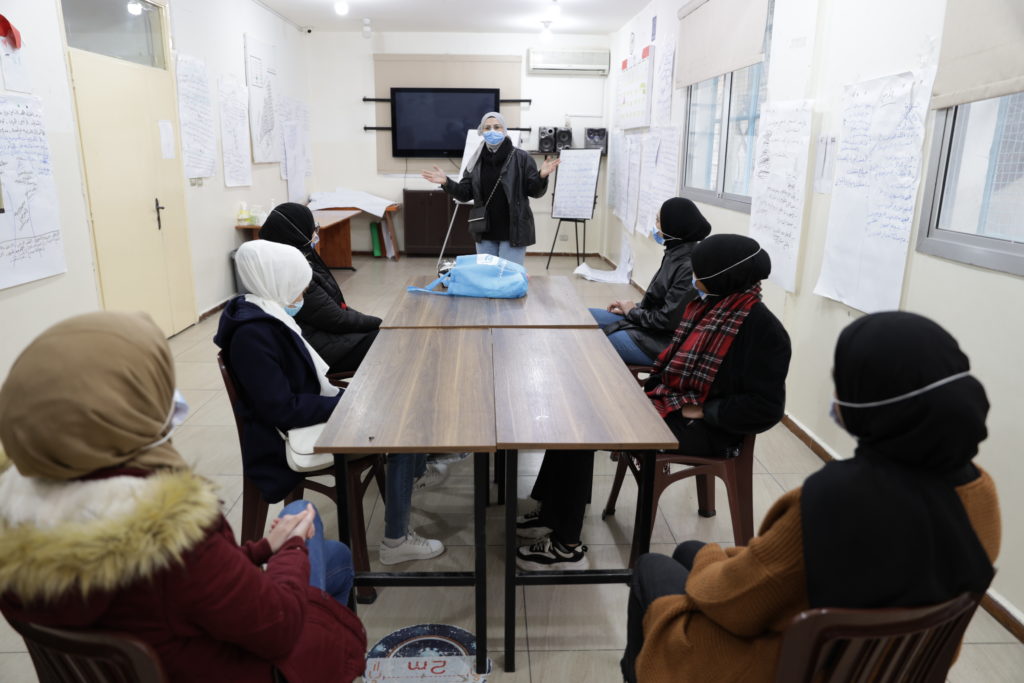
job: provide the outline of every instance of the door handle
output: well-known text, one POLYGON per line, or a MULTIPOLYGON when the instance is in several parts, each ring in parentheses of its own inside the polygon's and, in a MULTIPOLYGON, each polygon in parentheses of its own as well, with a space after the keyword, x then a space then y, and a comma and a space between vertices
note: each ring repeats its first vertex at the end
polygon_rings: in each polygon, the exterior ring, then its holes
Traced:
POLYGON ((162 230, 161 215, 160 211, 167 207, 160 205, 158 197, 154 201, 156 212, 157 218, 158 230, 162 230))

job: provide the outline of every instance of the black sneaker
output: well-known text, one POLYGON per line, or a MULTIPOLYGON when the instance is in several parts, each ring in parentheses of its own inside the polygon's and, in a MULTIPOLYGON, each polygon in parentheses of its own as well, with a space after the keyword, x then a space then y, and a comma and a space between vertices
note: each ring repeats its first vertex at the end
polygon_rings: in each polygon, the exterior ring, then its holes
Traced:
POLYGON ((589 568, 589 563, 586 555, 587 547, 583 545, 570 548, 549 537, 532 545, 521 547, 517 550, 516 564, 519 569, 530 571, 561 570, 585 570, 589 568))
POLYGON ((516 534, 520 537, 530 539, 540 539, 550 535, 552 531, 552 529, 541 524, 540 521, 539 511, 531 511, 517 517, 516 526, 516 534))

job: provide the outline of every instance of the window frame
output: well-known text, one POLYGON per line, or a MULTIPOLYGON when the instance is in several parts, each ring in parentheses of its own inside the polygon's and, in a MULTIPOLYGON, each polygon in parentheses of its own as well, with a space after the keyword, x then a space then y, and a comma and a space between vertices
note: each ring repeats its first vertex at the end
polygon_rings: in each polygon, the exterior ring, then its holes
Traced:
MULTIPOLYGON (((716 191, 686 186, 688 164, 691 100, 695 83, 686 87, 685 107, 686 119, 682 137, 682 168, 679 192, 679 196, 698 202, 709 204, 749 214, 751 210, 752 196, 724 192, 729 140, 728 130, 733 104, 733 71, 717 77, 724 79, 723 88, 723 122, 721 136, 718 147, 718 163, 716 177, 716 191)), ((763 78, 767 77, 767 63, 762 60, 763 78)))
POLYGON ((925 192, 919 219, 917 240, 915 248, 917 252, 988 269, 1024 277, 1024 244, 982 235, 962 233, 938 228, 947 178, 954 174, 960 162, 962 139, 955 134, 957 121, 966 124, 968 109, 961 110, 957 106, 935 111, 928 169, 925 178, 925 192))

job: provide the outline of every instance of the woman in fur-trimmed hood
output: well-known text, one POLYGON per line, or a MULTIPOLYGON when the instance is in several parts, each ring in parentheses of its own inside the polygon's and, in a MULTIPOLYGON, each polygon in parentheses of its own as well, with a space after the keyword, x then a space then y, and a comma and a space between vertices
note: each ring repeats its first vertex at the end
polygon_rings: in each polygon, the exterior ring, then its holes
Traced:
POLYGON ((366 638, 358 618, 324 592, 309 585, 310 564, 299 525, 239 548, 221 510, 213 484, 191 472, 169 440, 176 422, 173 362, 166 340, 148 317, 139 314, 95 313, 72 318, 47 329, 17 359, 0 391, 0 438, 10 462, 0 454, 0 609, 7 619, 53 627, 124 632, 140 637, 155 650, 170 681, 270 681, 275 666, 292 682, 352 680, 362 672, 366 638))

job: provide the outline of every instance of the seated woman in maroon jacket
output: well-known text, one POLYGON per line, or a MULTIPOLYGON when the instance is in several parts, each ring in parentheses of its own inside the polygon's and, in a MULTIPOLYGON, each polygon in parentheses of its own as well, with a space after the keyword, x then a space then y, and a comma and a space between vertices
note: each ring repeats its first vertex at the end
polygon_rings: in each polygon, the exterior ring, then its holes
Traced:
MULTIPOLYGON (((785 384, 791 353, 790 338, 780 322, 761 301, 760 281, 770 274, 771 260, 756 241, 745 236, 724 234, 707 237, 694 249, 692 258, 693 284, 699 296, 688 304, 671 343, 658 358, 646 387, 648 396, 678 440, 681 452, 702 456, 726 456, 728 449, 738 446, 744 435, 764 432, 780 421, 784 414, 785 384)), ((531 495, 540 502, 539 512, 522 516, 517 525, 518 535, 541 540, 518 550, 517 565, 524 570, 565 569, 587 569, 588 563, 580 537, 591 488, 594 458, 593 451, 547 451, 531 495)))
POLYGON ((324 590, 322 567, 312 567, 305 540, 314 523, 311 509, 279 519, 267 538, 239 547, 222 513, 215 484, 193 473, 169 440, 186 407, 176 397, 174 368, 169 346, 157 326, 145 315, 107 312, 78 316, 53 326, 32 342, 16 361, 0 391, 0 438, 13 467, 0 455, 0 609, 6 618, 50 627, 131 633, 153 647, 169 680, 183 682, 270 681, 275 667, 292 683, 350 681, 363 672, 366 634, 357 617, 324 590))

